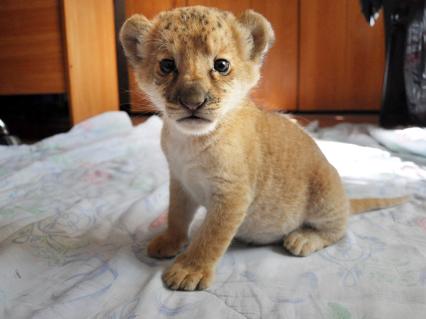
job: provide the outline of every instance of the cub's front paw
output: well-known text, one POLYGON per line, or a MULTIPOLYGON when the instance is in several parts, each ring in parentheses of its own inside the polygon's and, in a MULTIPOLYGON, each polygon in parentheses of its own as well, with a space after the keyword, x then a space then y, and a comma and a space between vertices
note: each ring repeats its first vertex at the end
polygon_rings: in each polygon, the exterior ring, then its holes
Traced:
POLYGON ((213 268, 209 266, 202 266, 190 261, 190 260, 183 255, 178 257, 176 261, 164 272, 163 277, 163 281, 170 289, 175 290, 187 290, 185 291, 202 290, 208 288, 211 284, 214 274, 213 268))
POLYGON ((172 236, 166 232, 161 234, 150 241, 147 248, 147 252, 150 257, 157 258, 170 258, 176 256, 179 252, 181 248, 185 243, 185 240, 180 239, 172 236))

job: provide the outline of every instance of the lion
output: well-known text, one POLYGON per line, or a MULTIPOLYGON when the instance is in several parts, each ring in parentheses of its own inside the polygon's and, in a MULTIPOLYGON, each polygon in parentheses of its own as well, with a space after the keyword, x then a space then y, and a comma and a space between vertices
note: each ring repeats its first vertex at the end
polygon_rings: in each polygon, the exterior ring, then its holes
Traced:
POLYGON ((283 115, 263 111, 254 104, 249 96, 250 90, 259 82, 261 65, 275 38, 272 26, 264 16, 251 10, 244 11, 237 19, 232 13, 213 8, 195 6, 175 9, 161 13, 151 20, 139 14, 131 16, 121 28, 120 39, 129 62, 133 67, 138 84, 161 114, 163 119, 161 143, 170 168, 170 202, 167 229, 148 244, 148 256, 159 258, 177 257, 163 275, 164 284, 171 289, 184 290, 207 289, 213 281, 215 267, 234 238, 255 244, 267 244, 279 242, 293 255, 306 256, 336 242, 344 236, 349 216, 354 213, 402 203, 407 198, 349 200, 336 170, 327 160, 315 142, 299 125, 283 115), (189 243, 188 230, 195 212, 202 205, 208 210, 205 219, 189 243))

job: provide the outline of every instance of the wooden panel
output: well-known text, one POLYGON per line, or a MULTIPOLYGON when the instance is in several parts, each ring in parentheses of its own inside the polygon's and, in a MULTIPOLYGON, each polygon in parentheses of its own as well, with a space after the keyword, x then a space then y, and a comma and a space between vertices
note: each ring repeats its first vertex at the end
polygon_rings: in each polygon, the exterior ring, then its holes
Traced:
POLYGON ((344 46, 345 42, 346 0, 301 0, 300 25, 300 65, 299 101, 301 110, 309 110, 333 108, 340 103, 343 99, 341 92, 345 77, 344 71, 345 57, 344 46))
POLYGON ((187 3, 189 6, 200 5, 218 8, 224 10, 230 11, 234 13, 234 14, 238 16, 241 12, 249 8, 250 8, 251 4, 252 1, 248 0, 235 0, 231 1, 227 0, 187 0, 187 3))
POLYGON ((128 17, 135 13, 139 13, 145 15, 149 19, 151 19, 160 12, 165 10, 169 10, 175 7, 179 6, 183 6, 186 4, 186 0, 181 1, 171 0, 149 1, 131 0, 126 0, 126 13, 128 17))
POLYGON ((348 23, 347 61, 348 75, 346 89, 347 108, 353 110, 379 110, 381 106, 385 64, 385 41, 383 11, 377 24, 372 29, 361 14, 358 1, 347 1, 348 23))
POLYGON ((117 74, 113 2, 101 0, 63 0, 64 19, 66 38, 66 47, 68 66, 69 95, 70 99, 72 120, 74 124, 94 115, 107 111, 119 110, 117 74))
POLYGON ((297 98, 298 72, 297 67, 298 61, 298 0, 277 0, 273 1, 255 0, 252 3, 252 8, 265 16, 271 23, 274 29, 276 37, 276 41, 267 56, 262 71, 262 76, 259 88, 254 93, 255 100, 266 109, 271 110, 280 110, 291 111, 296 110, 297 104, 297 98))
POLYGON ((0 93, 5 95, 22 94, 60 93, 65 91, 65 85, 60 18, 60 12, 57 0, 0 0, 0 93))
POLYGON ((383 20, 371 29, 361 16, 358 1, 348 0, 301 0, 300 17, 300 59, 299 106, 301 111, 324 110, 377 110, 380 106, 382 86, 382 81, 384 74, 384 49, 383 20))

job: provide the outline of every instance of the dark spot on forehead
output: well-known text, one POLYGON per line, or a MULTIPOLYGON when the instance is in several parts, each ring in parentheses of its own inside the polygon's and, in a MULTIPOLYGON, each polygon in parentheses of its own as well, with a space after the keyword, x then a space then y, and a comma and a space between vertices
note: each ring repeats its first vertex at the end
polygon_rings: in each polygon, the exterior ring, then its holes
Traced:
POLYGON ((169 30, 171 25, 171 22, 169 22, 165 27, 166 30, 169 30))
POLYGON ((217 27, 220 28, 222 28, 222 24, 218 21, 217 23, 217 27))
POLYGON ((210 49, 207 44, 207 35, 203 35, 197 34, 198 35, 193 35, 189 40, 189 41, 188 45, 184 46, 187 48, 192 47, 190 48, 196 49, 194 50, 203 54, 208 55, 210 54, 210 49))

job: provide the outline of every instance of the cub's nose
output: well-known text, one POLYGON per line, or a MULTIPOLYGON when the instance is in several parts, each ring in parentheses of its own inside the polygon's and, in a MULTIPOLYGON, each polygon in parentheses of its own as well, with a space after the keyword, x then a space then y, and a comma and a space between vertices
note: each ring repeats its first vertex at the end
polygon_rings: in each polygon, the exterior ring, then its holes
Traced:
POLYGON ((180 90, 178 96, 178 100, 181 106, 191 111, 195 111, 203 107, 206 103, 208 99, 207 94, 204 89, 198 86, 189 86, 191 87, 187 87, 180 90))

